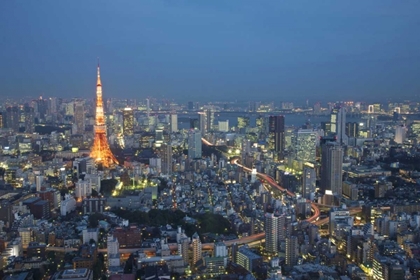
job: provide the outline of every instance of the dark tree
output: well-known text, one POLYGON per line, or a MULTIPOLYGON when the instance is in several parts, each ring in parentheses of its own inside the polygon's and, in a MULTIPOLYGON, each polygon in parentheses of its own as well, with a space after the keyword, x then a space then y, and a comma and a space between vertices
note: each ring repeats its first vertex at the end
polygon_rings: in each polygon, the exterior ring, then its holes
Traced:
POLYGON ((116 186, 118 182, 116 179, 106 179, 101 181, 101 188, 100 192, 104 195, 106 196, 110 196, 115 189, 116 186))
POLYGON ((99 223, 99 219, 100 221, 103 217, 104 216, 100 213, 93 213, 95 214, 91 214, 88 219, 89 225, 90 228, 94 228, 98 227, 99 223))

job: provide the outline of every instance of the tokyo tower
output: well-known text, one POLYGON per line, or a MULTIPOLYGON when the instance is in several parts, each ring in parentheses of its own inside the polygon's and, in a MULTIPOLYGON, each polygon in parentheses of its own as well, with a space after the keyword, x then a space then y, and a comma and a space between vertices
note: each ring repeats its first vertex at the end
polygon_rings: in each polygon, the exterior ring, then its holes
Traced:
POLYGON ((94 141, 91 151, 90 156, 94 159, 96 163, 100 164, 104 167, 109 167, 114 164, 119 164, 115 157, 112 153, 109 146, 107 139, 106 132, 106 126, 104 116, 103 102, 102 95, 102 86, 100 76, 100 68, 98 62, 97 73, 96 100, 96 113, 94 131, 95 132, 94 141))

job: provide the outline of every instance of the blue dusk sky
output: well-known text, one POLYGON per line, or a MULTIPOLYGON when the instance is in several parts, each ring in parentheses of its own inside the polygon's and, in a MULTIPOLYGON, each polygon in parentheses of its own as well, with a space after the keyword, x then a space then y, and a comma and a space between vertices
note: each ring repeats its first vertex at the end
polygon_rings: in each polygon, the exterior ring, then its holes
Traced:
POLYGON ((374 0, 365 1, 325 0, 320 1, 278 0, 267 1, 227 0, 165 0, 132 1, 116 0, 73 0, 69 1, 47 0, 2 0, 0 6, 0 97, 49 96, 94 98, 95 90, 97 56, 100 60, 105 97, 138 98, 154 97, 180 100, 226 101, 233 100, 290 101, 362 100, 366 101, 379 100, 418 99, 420 92, 420 1, 374 0))

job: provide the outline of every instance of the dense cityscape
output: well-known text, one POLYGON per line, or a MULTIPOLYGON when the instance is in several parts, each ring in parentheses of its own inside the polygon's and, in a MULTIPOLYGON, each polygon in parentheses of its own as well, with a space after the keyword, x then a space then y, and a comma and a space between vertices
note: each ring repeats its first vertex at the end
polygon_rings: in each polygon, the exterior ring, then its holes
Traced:
POLYGON ((107 98, 102 92, 102 84, 107 78, 101 77, 98 64, 96 91, 84 99, 41 96, 35 98, 1 99, 0 130, 0 262, 3 279, 229 279, 393 279, 420 279, 420 163, 420 102, 407 100, 396 102, 333 101, 325 103, 305 99, 299 104, 287 101, 186 102, 151 97, 143 100, 107 98))

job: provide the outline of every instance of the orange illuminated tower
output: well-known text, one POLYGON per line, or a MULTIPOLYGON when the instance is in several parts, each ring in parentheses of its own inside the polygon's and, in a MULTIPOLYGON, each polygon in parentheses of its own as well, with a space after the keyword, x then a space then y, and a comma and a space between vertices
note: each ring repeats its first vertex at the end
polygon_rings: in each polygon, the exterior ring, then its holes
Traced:
POLYGON ((100 164, 104 167, 109 167, 114 164, 119 164, 115 157, 112 153, 109 146, 107 139, 106 132, 106 126, 104 116, 103 102, 102 95, 102 88, 100 76, 100 68, 98 62, 97 73, 96 101, 96 114, 94 131, 95 133, 93 146, 92 147, 90 156, 95 159, 96 163, 100 164))

